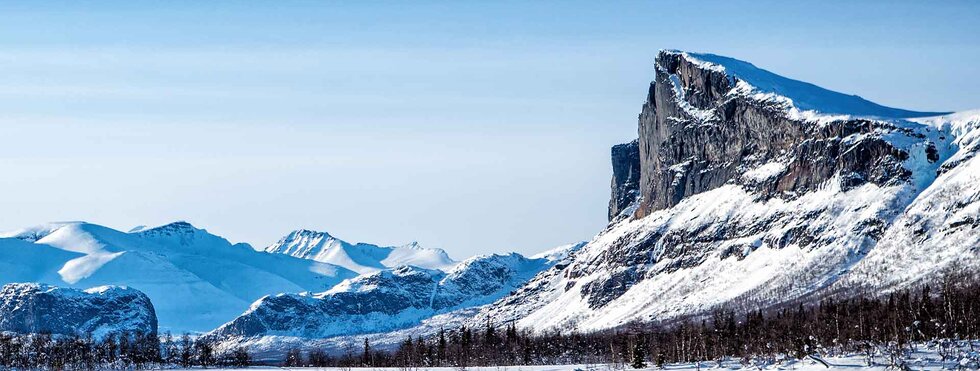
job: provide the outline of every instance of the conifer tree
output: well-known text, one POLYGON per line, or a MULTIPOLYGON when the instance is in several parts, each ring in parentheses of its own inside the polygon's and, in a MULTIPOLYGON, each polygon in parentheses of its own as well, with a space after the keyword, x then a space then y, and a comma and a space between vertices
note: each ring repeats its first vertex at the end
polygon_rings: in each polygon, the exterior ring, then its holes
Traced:
POLYGON ((632 358, 631 367, 637 369, 646 368, 645 357, 645 348, 642 343, 641 339, 638 337, 633 340, 632 354, 632 358))

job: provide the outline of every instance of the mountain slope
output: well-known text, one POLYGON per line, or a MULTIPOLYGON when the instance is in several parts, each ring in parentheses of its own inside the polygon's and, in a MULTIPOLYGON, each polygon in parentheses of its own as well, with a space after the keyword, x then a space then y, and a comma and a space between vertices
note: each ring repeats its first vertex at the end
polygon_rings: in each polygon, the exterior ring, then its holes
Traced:
POLYGON ((976 156, 980 149, 980 111, 969 111, 951 115, 919 119, 915 121, 932 126, 956 139, 950 143, 950 149, 955 153, 940 166, 938 177, 910 204, 904 212, 883 235, 873 251, 854 268, 840 285, 845 286, 869 285, 881 289, 894 289, 930 281, 946 273, 971 273, 980 272, 980 193, 980 157, 976 156))
POLYGON ((0 238, 0 283, 21 282, 56 282, 61 280, 58 271, 64 263, 82 256, 82 254, 62 250, 54 247, 32 243, 15 238, 0 238))
POLYGON ((977 266, 977 170, 968 151, 977 135, 971 113, 929 118, 936 113, 895 109, 779 76, 732 58, 667 50, 657 55, 655 77, 639 118, 638 141, 613 148, 613 176, 609 226, 578 252, 564 270, 543 272, 513 294, 483 308, 470 322, 517 320, 521 327, 592 330, 619 326, 634 321, 656 321, 701 314, 721 306, 740 309, 771 306, 826 292, 846 292, 860 285, 903 287, 928 277, 958 260, 977 266))
POLYGON ((515 254, 478 256, 462 262, 447 272, 408 266, 403 266, 357 277, 346 281, 327 291, 320 293, 282 294, 265 297, 255 302, 248 311, 207 335, 222 340, 225 346, 244 344, 261 353, 276 352, 283 342, 313 344, 321 339, 363 334, 375 334, 398 330, 423 332, 433 330, 432 326, 425 326, 425 322, 434 317, 488 304, 506 295, 540 272, 552 267, 583 244, 573 244, 554 249, 530 258, 515 254))
POLYGON ((403 265, 410 265, 430 269, 447 270, 457 263, 448 256, 445 251, 439 249, 423 248, 414 242, 403 246, 385 247, 362 243, 352 244, 332 236, 327 233, 303 229, 291 232, 275 243, 264 249, 265 252, 282 254, 341 266, 361 274, 370 273, 403 265))
POLYGON ((157 334, 157 320, 153 306, 147 296, 137 290, 123 287, 107 286, 92 288, 84 291, 32 283, 5 284, 0 290, 0 332, 33 333, 45 333, 67 335, 82 335, 91 334, 97 337, 121 332, 157 334))
POLYGON ((90 223, 73 222, 53 224, 19 231, 6 235, 34 242, 36 248, 49 250, 32 271, 38 278, 34 281, 80 288, 108 285, 122 285, 138 288, 155 302, 161 330, 203 332, 214 328, 245 310, 251 302, 265 295, 282 292, 317 291, 326 290, 344 279, 356 276, 353 272, 338 266, 280 255, 258 252, 245 244, 232 244, 222 238, 182 222, 126 233, 90 223))

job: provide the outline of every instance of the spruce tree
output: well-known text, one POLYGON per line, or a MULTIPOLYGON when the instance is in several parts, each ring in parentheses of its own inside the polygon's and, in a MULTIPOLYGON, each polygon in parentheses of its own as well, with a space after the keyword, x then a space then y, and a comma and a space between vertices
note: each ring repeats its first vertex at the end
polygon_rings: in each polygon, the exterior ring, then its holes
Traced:
POLYGON ((368 367, 373 366, 371 359, 371 350, 369 342, 367 338, 364 338, 362 358, 362 362, 363 366, 368 367))
POLYGON ((446 359, 447 344, 445 336, 445 332, 444 329, 440 329, 439 334, 438 344, 437 351, 437 366, 441 366, 446 359))
POLYGON ((637 369, 646 368, 645 357, 645 349, 640 338, 638 338, 633 341, 632 354, 632 358, 631 367, 637 369))

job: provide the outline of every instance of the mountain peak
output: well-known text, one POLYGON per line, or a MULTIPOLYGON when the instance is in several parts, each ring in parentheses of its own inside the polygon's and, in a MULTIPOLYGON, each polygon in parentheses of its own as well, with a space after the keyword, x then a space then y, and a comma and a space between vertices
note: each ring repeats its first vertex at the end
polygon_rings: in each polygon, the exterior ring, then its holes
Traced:
POLYGON ((400 246, 382 246, 366 243, 350 243, 324 232, 301 229, 292 232, 285 236, 275 243, 264 249, 265 252, 283 254, 295 257, 338 265, 360 273, 370 273, 403 265, 411 265, 423 268, 445 270, 455 265, 456 261, 452 260, 444 250, 423 247, 416 241, 400 246))
MULTIPOLYGON (((676 70, 679 58, 698 68, 716 73, 724 74, 727 78, 729 91, 720 93, 746 96, 765 103, 780 105, 796 114, 801 118, 816 119, 821 115, 840 115, 871 118, 894 119, 934 116, 946 114, 950 112, 923 112, 887 107, 867 100, 857 95, 837 92, 809 83, 784 77, 758 67, 751 63, 733 58, 709 53, 696 53, 677 50, 666 49, 661 50, 657 58, 657 68, 671 71, 676 70)), ((689 86, 679 79, 671 79, 675 83, 683 86, 675 86, 675 90, 681 95, 686 90, 695 90, 703 87, 689 86)))
POLYGON ((143 236, 189 236, 199 234, 209 234, 206 230, 197 228, 191 224, 185 221, 176 221, 170 223, 154 227, 147 227, 143 226, 134 228, 127 233, 143 236))
POLYGON ((328 238, 333 236, 329 233, 324 231, 320 231, 309 229, 302 228, 304 229, 298 229, 291 232, 286 236, 282 238, 286 238, 292 236, 317 237, 326 237, 328 238))

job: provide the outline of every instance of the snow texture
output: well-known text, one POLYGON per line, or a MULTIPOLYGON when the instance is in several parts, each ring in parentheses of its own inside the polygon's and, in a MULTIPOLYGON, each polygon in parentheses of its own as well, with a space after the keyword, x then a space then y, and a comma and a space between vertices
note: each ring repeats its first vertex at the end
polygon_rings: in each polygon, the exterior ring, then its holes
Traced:
POLYGON ((457 262, 451 259, 446 252, 440 249, 424 248, 416 242, 401 246, 383 247, 371 244, 361 243, 352 244, 332 236, 328 233, 302 229, 294 231, 266 248, 266 252, 283 254, 295 257, 333 264, 344 267, 361 274, 370 273, 403 265, 410 265, 423 268, 445 270, 451 269, 457 262))

